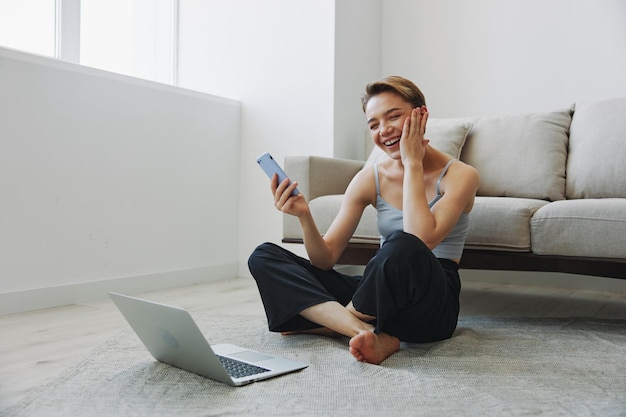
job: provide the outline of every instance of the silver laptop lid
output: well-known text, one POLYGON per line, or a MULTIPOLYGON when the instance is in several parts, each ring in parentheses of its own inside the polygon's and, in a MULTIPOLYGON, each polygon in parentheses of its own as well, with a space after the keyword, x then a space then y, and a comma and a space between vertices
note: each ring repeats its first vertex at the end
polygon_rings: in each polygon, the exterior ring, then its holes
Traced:
POLYGON ((217 345, 212 348, 188 312, 181 308, 115 293, 109 293, 112 299, 144 345, 156 360, 230 385, 237 386, 306 368, 305 364, 264 354, 230 344, 217 345), (265 369, 260 374, 232 378, 227 371, 218 355, 252 364, 265 369))

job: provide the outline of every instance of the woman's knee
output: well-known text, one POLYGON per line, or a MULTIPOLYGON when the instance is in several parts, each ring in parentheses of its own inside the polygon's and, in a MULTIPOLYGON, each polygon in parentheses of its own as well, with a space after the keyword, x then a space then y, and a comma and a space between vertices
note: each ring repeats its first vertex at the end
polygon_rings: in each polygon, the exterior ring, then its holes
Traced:
POLYGON ((399 259, 415 259, 416 256, 431 256, 432 253, 425 243, 415 235, 402 231, 395 231, 386 238, 381 250, 390 256, 399 259))
POLYGON ((406 291, 408 287, 413 289, 417 286, 421 287, 429 280, 432 273, 432 265, 437 261, 432 252, 417 236, 401 231, 389 234, 383 246, 370 263, 364 275, 373 275, 378 279, 384 280, 389 287, 399 287, 406 291))
POLYGON ((248 260, 248 266, 250 271, 254 277, 256 270, 257 272, 260 268, 264 268, 269 260, 275 259, 276 249, 277 247, 274 243, 266 242, 256 247, 249 257, 248 260))

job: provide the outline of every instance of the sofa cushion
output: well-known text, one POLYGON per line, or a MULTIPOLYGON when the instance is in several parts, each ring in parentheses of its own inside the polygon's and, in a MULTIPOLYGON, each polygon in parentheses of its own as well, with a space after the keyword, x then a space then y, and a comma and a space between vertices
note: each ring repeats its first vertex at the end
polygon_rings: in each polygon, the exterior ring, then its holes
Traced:
MULTIPOLYGON (((453 157, 458 159, 468 134, 472 127, 472 123, 467 119, 428 119, 425 137, 430 139, 430 144, 435 148, 453 157)), ((366 164, 370 164, 386 156, 385 152, 376 146, 374 146, 367 160, 366 164)))
POLYGON ((537 211, 531 220, 531 233, 533 252, 542 255, 555 255, 585 257, 626 258, 626 245, 624 245, 624 236, 626 236, 626 199, 588 199, 561 201, 548 204, 537 211))
POLYGON ((566 194, 568 198, 593 198, 626 197, 626 143, 626 98, 618 98, 594 103, 577 103, 571 126, 567 171, 566 194))
MULTIPOLYGON (((466 247, 497 250, 530 251, 531 244, 530 219, 537 210, 549 202, 542 200, 511 198, 477 197, 472 211, 470 215, 470 225, 466 247)), ((321 233, 325 233, 338 212, 344 195, 330 195, 316 198, 310 202, 311 212, 321 233)), ((376 223, 376 211, 373 207, 367 206, 351 242, 372 243, 379 243, 379 234, 376 223)), ((301 237, 301 232, 296 236, 291 237, 301 237)))
POLYGON ((571 121, 571 109, 551 112, 473 119, 473 127, 462 150, 461 159, 480 171, 481 179, 478 195, 485 196, 500 196, 552 200, 561 200, 565 198, 565 175, 567 152, 568 133, 571 121))
POLYGON ((494 197, 476 197, 473 209, 470 213, 470 223, 468 236, 465 247, 475 249, 507 250, 529 252, 531 246, 530 219, 537 210, 548 203, 543 200, 494 197))

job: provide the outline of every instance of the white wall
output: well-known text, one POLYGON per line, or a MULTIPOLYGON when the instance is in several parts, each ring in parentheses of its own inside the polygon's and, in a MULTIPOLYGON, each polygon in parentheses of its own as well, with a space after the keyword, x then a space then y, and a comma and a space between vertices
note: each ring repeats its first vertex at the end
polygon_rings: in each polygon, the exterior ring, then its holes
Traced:
POLYGON ((334 99, 334 138, 334 156, 349 159, 367 159, 365 141, 370 139, 360 99, 366 84, 380 78, 382 65, 381 55, 382 31, 382 0, 336 0, 335 4, 334 99))
MULTIPOLYGON (((219 179, 217 186, 206 186, 213 200, 209 207, 197 206, 216 219, 226 220, 215 226, 216 233, 197 232, 213 244, 224 244, 219 251, 210 246, 204 259, 208 263, 217 258, 230 263, 232 255, 221 256, 235 244, 240 275, 248 275, 246 260, 254 246, 264 241, 279 242, 282 235, 281 215, 273 207, 266 178, 253 160, 262 152, 270 150, 279 161, 288 155, 309 154, 362 158, 364 123, 358 99, 364 84, 380 76, 380 0, 299 0, 275 0, 260 2, 253 0, 207 1, 190 0, 181 4, 180 54, 179 79, 184 87, 241 100, 241 142, 229 135, 215 135, 221 139, 211 145, 211 159, 216 165, 209 165, 199 175, 205 181, 219 179), (240 150, 235 160, 232 154, 235 147, 240 150), (237 225, 229 220, 238 215, 237 225), (240 199, 232 199, 234 192, 240 199)), ((59 285, 65 291, 64 277, 75 287, 86 281, 91 289, 103 275, 90 270, 68 277, 53 270, 51 276, 35 284, 17 284, 18 289, 41 285, 59 285)), ((204 152, 196 145, 180 144, 177 152, 191 153, 190 164, 204 152)), ((230 119, 210 118, 206 119, 207 127, 218 129, 230 127, 230 119)), ((83 229, 75 236, 64 236, 63 245, 81 245, 83 229)), ((181 155, 180 163, 170 169, 185 169, 186 157, 181 155)), ((156 272, 137 270, 137 274, 146 273, 154 281, 156 272)), ((206 247, 207 241, 198 241, 195 251, 206 247)), ((129 249, 124 261, 133 264, 132 253, 129 249)), ((97 244, 102 246, 104 237, 96 234, 97 244)), ((155 256, 154 267, 158 269, 161 257, 155 256)), ((102 152, 114 151, 109 145, 101 147, 102 152)), ((132 223, 127 223, 119 229, 136 228, 132 223)), ((64 184, 70 189, 74 186, 70 180, 64 184)), ((42 220, 44 227, 56 227, 47 223, 42 220)), ((45 254, 48 247, 39 245, 45 254)), ((61 152, 74 145, 70 142, 61 152)), ((35 247, 27 253, 35 255, 35 247)), ((159 280, 167 281, 167 273, 159 280)), ((84 72, 77 67, 70 71, 84 72)), ((37 299, 31 290, 29 297, 37 299)))
POLYGON ((232 184, 241 191, 240 207, 224 207, 224 211, 232 209, 241 211, 239 241, 240 274, 247 275, 247 258, 255 246, 265 241, 279 242, 282 235, 281 214, 275 210, 269 188, 269 182, 254 160, 262 152, 269 151, 281 163, 287 155, 315 154, 331 156, 333 151, 334 43, 334 0, 269 0, 261 2, 254 0, 241 0, 217 1, 191 0, 181 4, 180 57, 179 81, 183 86, 236 98, 242 102, 241 182, 232 184))
POLYGON ((148 290, 231 276, 237 274, 237 237, 239 221, 239 103, 233 101, 86 68, 46 58, 0 49, 0 184, 2 207, 0 211, 0 313, 77 302, 84 298, 103 297, 107 290, 148 290))
POLYGON ((547 111, 565 107, 579 100, 597 100, 626 95, 626 3, 622 0, 533 0, 517 1, 483 0, 464 1, 452 0, 383 0, 383 75, 397 74, 409 77, 423 89, 433 117, 462 117, 524 112, 547 111))

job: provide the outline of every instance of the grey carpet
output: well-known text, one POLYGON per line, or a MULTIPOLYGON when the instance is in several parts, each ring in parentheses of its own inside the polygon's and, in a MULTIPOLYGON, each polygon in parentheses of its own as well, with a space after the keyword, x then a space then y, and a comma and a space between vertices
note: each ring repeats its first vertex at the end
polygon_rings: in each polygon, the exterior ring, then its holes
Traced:
POLYGON ((51 384, 35 391, 26 401, 0 413, 4 416, 296 416, 446 416, 459 415, 496 416, 522 415, 573 416, 626 416, 626 320, 605 321, 588 319, 482 319, 462 318, 453 339, 437 343, 403 345, 403 349, 379 366, 360 363, 354 360, 347 350, 347 338, 332 339, 302 335, 286 337, 268 332, 264 318, 256 316, 196 317, 199 326, 212 343, 229 342, 307 362, 311 366, 300 372, 238 388, 234 388, 155 362, 130 330, 105 343, 51 384))

